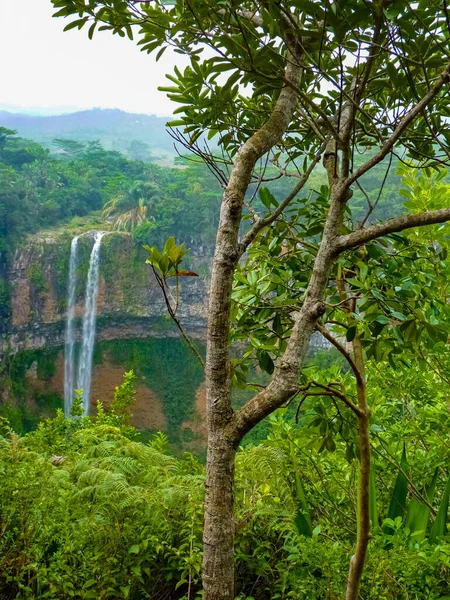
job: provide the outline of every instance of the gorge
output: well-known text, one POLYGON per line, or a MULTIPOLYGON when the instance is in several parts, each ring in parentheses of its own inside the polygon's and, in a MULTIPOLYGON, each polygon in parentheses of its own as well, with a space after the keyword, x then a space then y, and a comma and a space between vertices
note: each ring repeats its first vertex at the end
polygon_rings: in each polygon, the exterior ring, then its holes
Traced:
MULTIPOLYGON (((17 249, 4 269, 9 288, 9 318, 2 321, 0 348, 4 367, 0 374, 1 408, 18 430, 26 430, 35 426, 39 416, 50 416, 57 406, 69 413, 74 387, 92 391, 84 396, 84 411, 95 413, 95 403, 100 397, 106 405, 112 398, 115 386, 120 385, 125 369, 134 368, 138 379, 133 423, 140 429, 151 431, 172 429, 171 437, 178 443, 182 437, 191 448, 202 433, 203 393, 202 386, 203 376, 167 315, 163 299, 145 259, 144 253, 128 233, 66 232, 54 230, 30 237, 17 249), (88 365, 93 364, 91 383, 88 365)), ((204 338, 209 256, 200 247, 191 252, 191 265, 199 275, 195 282, 183 280, 180 318, 189 334, 201 345, 204 338)))
MULTIPOLYGON (((29 236, 2 267, 9 291, 9 317, 0 322, 0 354, 3 358, 3 369, 0 373, 0 410, 19 432, 33 429, 41 417, 52 416, 57 408, 63 408, 66 415, 70 412, 74 389, 91 390, 84 397, 84 411, 95 415, 97 399, 108 405, 126 370, 133 369, 137 377, 136 404, 132 423, 146 435, 159 430, 166 431, 175 446, 197 452, 203 452, 205 440, 204 420, 205 402, 202 370, 168 315, 162 294, 145 259, 146 254, 127 232, 113 232, 103 235, 96 230, 65 230, 53 229, 29 236)), ((184 328, 200 349, 204 349, 211 249, 193 244, 185 263, 200 277, 182 279, 179 315, 184 328)), ((242 401, 249 392, 235 391, 237 402, 242 401)), ((324 341, 319 337, 313 341, 316 347, 324 341)))

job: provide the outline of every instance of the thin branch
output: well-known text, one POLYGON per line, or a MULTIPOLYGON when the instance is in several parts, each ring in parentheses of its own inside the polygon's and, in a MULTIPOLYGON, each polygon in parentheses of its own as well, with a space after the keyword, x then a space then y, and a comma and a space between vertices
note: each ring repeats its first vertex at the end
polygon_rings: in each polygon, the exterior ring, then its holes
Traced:
POLYGON ((346 406, 352 410, 360 418, 362 414, 360 408, 353 403, 346 395, 330 385, 327 386, 316 381, 312 384, 325 390, 326 393, 322 393, 308 392, 308 395, 314 396, 326 395, 330 396, 334 396, 338 398, 343 401, 346 406))
POLYGON ((377 154, 370 159, 347 178, 345 183, 346 187, 350 187, 353 183, 382 160, 389 152, 400 138, 405 131, 424 109, 431 103, 441 90, 444 85, 450 81, 450 62, 440 76, 435 84, 423 98, 403 117, 391 136, 385 143, 377 154))
MULTIPOLYGON (((377 206, 381 197, 385 185, 392 165, 393 153, 390 153, 389 163, 387 168, 381 185, 376 199, 373 205, 369 201, 369 209, 359 228, 363 228, 370 216, 377 206)), ((357 182, 358 186, 362 189, 358 181, 357 182)))
POLYGON ((301 190, 308 180, 310 175, 320 160, 325 147, 326 146, 322 145, 315 157, 304 174, 288 196, 283 200, 272 214, 264 218, 259 218, 254 224, 248 233, 244 237, 239 246, 238 253, 241 257, 249 245, 256 237, 259 232, 265 227, 269 225, 277 219, 282 214, 285 209, 301 190))
POLYGON ((346 359, 355 375, 355 377, 359 382, 361 379, 361 374, 349 352, 345 348, 335 337, 331 335, 328 331, 323 325, 317 324, 316 328, 332 345, 336 347, 339 351, 346 359))
POLYGON ((151 267, 155 276, 156 280, 162 291, 164 299, 168 312, 170 316, 177 326, 182 336, 195 356, 202 366, 203 370, 205 366, 204 360, 192 341, 187 335, 184 330, 173 308, 167 295, 166 286, 164 281, 157 272, 155 268, 151 264, 151 267))

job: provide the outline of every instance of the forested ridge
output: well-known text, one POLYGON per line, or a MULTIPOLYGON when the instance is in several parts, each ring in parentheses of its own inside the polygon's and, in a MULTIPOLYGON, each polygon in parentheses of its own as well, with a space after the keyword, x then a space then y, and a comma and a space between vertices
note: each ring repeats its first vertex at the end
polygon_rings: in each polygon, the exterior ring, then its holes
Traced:
MULTIPOLYGON (((24 262, 16 272, 11 342, 39 346, 46 335, 29 313, 58 314, 59 344, 64 338, 64 406, 27 432, 5 414, 0 420, 0 594, 11 600, 83 598, 174 600, 448 600, 450 596, 449 342, 450 148, 450 8, 440 0, 242 0, 51 0, 56 18, 71 37, 116 35, 167 65, 176 58, 159 89, 177 106, 167 126, 180 154, 171 168, 156 166, 142 144, 128 148, 104 145, 95 139, 63 137, 29 142, 7 128, 0 128, 1 212, 8 222, 1 232, 2 260, 24 262), (44 291, 54 283, 45 265, 35 270, 33 238, 39 238, 40 258, 55 257, 60 238, 65 245, 65 263, 49 258, 68 283, 66 299, 44 291), (158 414, 157 427, 136 431, 132 417, 144 381, 148 408, 158 414), (114 385, 93 404, 90 379, 96 362, 114 385), (118 328, 105 321, 105 341, 95 347, 96 326, 104 316, 122 320, 124 344, 118 328), (97 318, 97 308, 107 304, 107 293, 115 294, 121 307, 97 318), (132 295, 146 296, 151 287, 151 311, 132 295), (146 270, 119 265, 126 255, 146 270), (133 341, 130 319, 143 317, 133 341), (325 348, 314 353, 311 342, 319 336, 325 348), (194 300, 198 283, 203 285, 203 303, 194 300), (188 330, 198 316, 207 325, 188 330), (28 251, 21 256, 21 243, 30 237, 28 251), (149 344, 150 336, 168 338, 149 344)), ((41 396, 57 362, 45 353, 18 356, 2 341, 11 369, 1 395, 7 399, 15 367, 41 396)))
POLYGON ((0 212, 2 216, 0 223, 0 243, 3 250, 10 244, 17 244, 27 234, 61 225, 74 229, 78 226, 100 226, 104 221, 100 215, 106 203, 114 199, 133 204, 132 190, 141 182, 149 183, 147 201, 150 207, 149 216, 145 224, 147 233, 159 240, 168 235, 189 236, 199 244, 213 245, 213 226, 217 219, 219 188, 205 167, 169 168, 126 158, 118 152, 104 150, 98 142, 83 143, 72 140, 59 140, 61 154, 53 155, 37 143, 17 137, 15 130, 0 128, 0 212), (86 217, 78 222, 76 217, 86 217))
POLYGON ((79 111, 74 113, 45 116, 39 116, 14 112, 0 111, 0 125, 13 130, 17 130, 20 136, 40 143, 53 152, 58 152, 59 148, 55 140, 63 138, 85 143, 97 139, 105 149, 118 151, 130 158, 168 164, 173 161, 175 154, 172 141, 165 126, 166 118, 145 114, 135 114, 116 109, 105 109, 95 108, 90 110, 79 111))
MULTIPOLYGON (((1 127, 0 132, 0 248, 4 251, 12 244, 18 244, 27 234, 63 225, 75 231, 77 227, 102 226, 101 212, 107 204, 120 199, 124 205, 138 203, 139 184, 148 183, 146 203, 149 207, 148 218, 135 232, 136 239, 147 243, 153 240, 159 243, 171 235, 198 245, 204 245, 212 249, 219 210, 220 184, 204 163, 193 157, 179 160, 178 168, 161 167, 154 163, 130 159, 118 152, 105 150, 98 141, 81 142, 68 139, 55 139, 55 145, 59 153, 52 153, 37 142, 19 137, 16 131, 1 127)), ((373 218, 379 219, 391 216, 401 209, 402 201, 398 194, 401 179, 396 175, 398 160, 392 165, 381 165, 379 169, 367 176, 364 183, 365 191, 377 199, 380 179, 388 175, 373 218)), ((276 198, 282 198, 289 190, 289 183, 284 179, 276 179, 268 186, 276 198)), ((357 192, 353 204, 353 211, 356 217, 364 215, 364 196, 357 192)), ((311 181, 310 189, 317 192, 326 181, 325 172, 311 181)), ((248 192, 253 196, 257 188, 255 184, 248 192)), ((261 171, 272 172, 261 164, 261 171)))

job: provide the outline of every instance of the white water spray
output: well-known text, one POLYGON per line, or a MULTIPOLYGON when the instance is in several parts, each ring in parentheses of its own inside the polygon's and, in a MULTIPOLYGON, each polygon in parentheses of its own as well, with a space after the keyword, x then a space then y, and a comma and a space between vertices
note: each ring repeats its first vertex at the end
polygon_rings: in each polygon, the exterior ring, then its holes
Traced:
POLYGON ((70 252, 69 269, 68 294, 68 304, 67 321, 65 342, 64 363, 64 410, 66 418, 70 416, 70 411, 74 394, 74 373, 75 369, 74 362, 74 330, 73 323, 75 315, 76 279, 77 258, 78 236, 72 239, 70 252))
POLYGON ((83 390, 83 401, 85 414, 89 413, 89 400, 91 380, 92 362, 95 336, 97 303, 99 272, 100 247, 102 238, 106 232, 97 232, 95 235, 95 242, 91 254, 88 275, 85 303, 85 311, 83 319, 82 338, 82 345, 80 353, 78 375, 77 388, 83 390))

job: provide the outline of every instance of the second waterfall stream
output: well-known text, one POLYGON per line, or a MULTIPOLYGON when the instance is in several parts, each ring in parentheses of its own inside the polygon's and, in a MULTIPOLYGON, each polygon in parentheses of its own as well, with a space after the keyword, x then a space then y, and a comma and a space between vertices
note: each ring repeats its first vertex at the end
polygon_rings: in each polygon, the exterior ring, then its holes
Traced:
MULTIPOLYGON (((95 340, 96 321, 101 241, 106 232, 96 232, 90 258, 85 297, 85 308, 83 318, 81 344, 78 363, 78 373, 76 388, 83 390, 83 402, 85 415, 89 413, 89 402, 94 344, 95 340)), ((69 271, 68 298, 68 306, 65 349, 65 415, 69 416, 74 394, 75 355, 74 348, 75 333, 73 323, 75 315, 76 278, 77 256, 78 238, 73 239, 71 249, 69 271)))

